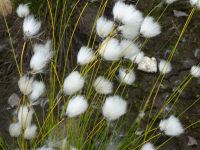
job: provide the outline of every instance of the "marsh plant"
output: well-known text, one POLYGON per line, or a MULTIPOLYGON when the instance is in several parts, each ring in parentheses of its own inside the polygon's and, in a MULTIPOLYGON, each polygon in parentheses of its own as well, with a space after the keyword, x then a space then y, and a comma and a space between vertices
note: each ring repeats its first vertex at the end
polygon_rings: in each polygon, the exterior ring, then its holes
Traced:
MULTIPOLYGON (((183 127, 179 118, 186 110, 179 115, 169 115, 171 108, 165 116, 160 120, 160 114, 164 111, 166 106, 171 102, 176 103, 179 96, 190 80, 194 77, 200 77, 199 72, 200 68, 197 66, 191 66, 191 72, 166 101, 161 110, 152 116, 152 109, 156 101, 157 94, 162 84, 162 81, 166 73, 173 71, 173 65, 170 63, 177 46, 197 6, 199 6, 198 1, 190 0, 190 2, 194 7, 191 12, 175 46, 167 60, 161 60, 158 65, 160 74, 148 96, 145 100, 133 122, 128 122, 131 115, 131 105, 123 95, 127 87, 133 85, 137 79, 136 68, 144 59, 145 53, 142 49, 144 45, 148 42, 148 38, 153 38, 162 32, 162 27, 159 22, 166 10, 175 0, 167 0, 162 2, 158 5, 145 17, 141 11, 136 9, 137 3, 134 5, 119 1, 114 4, 112 11, 113 19, 109 20, 103 15, 108 1, 102 1, 94 23, 92 33, 96 27, 96 35, 93 42, 97 37, 102 40, 98 45, 97 49, 94 48, 94 42, 90 48, 89 46, 93 39, 88 40, 88 45, 82 45, 77 55, 77 66, 70 72, 66 72, 66 64, 68 60, 68 52, 74 33, 71 38, 65 59, 63 74, 58 74, 57 69, 57 63, 59 44, 62 40, 61 36, 59 43, 56 43, 54 34, 50 37, 41 38, 43 33, 41 30, 42 23, 32 15, 28 8, 31 4, 20 4, 16 11, 18 16, 23 19, 22 30, 23 28, 24 43, 21 55, 21 61, 16 63, 20 76, 18 83, 19 89, 23 95, 20 100, 15 114, 14 121, 10 123, 9 130, 10 135, 13 139, 12 149, 18 148, 23 149, 51 150, 56 149, 62 150, 97 149, 107 150, 114 149, 126 150, 130 149, 153 150, 158 149, 174 136, 178 136, 184 133, 184 130, 197 123, 196 122, 187 127, 183 127), (32 46, 33 54, 29 62, 29 68, 23 68, 23 54, 26 53, 26 45, 29 41, 32 46), (166 7, 158 19, 154 18, 151 14, 156 8, 164 4, 166 7), (45 92, 49 103, 48 108, 42 105, 41 96, 45 92), (158 146, 155 141, 163 136, 170 138, 158 146), (148 122, 145 129, 141 125, 142 120, 146 115, 148 122), (40 104, 41 113, 35 112, 35 107, 40 104), (148 106, 150 106, 150 112, 147 116, 145 112, 148 106), (139 45, 136 41, 143 38, 143 44, 139 45), (103 72, 100 70, 100 66, 107 64, 103 72), (38 116, 42 116, 43 120, 39 121, 38 116), (33 43, 33 39, 37 39, 38 43, 33 43), (153 98, 153 90, 157 91, 153 98), (124 89, 119 91, 120 86, 124 89), (43 77, 48 76, 49 80, 43 77), (161 122, 156 125, 156 121, 161 122)), ((55 25, 53 20, 54 18, 49 2, 47 1, 51 15, 53 32, 55 25)), ((86 3, 81 12, 74 29, 75 30, 82 14, 89 3, 86 3)), ((79 1, 73 7, 71 14, 76 8, 79 1)))

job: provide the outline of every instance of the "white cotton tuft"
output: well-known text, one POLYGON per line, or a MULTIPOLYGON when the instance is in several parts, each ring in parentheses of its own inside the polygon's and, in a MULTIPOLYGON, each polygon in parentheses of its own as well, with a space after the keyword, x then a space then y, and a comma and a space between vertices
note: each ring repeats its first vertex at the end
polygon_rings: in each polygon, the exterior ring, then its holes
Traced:
POLYGON ((84 85, 84 79, 78 71, 75 71, 71 73, 65 78, 63 88, 63 90, 66 95, 70 95, 75 93, 76 92, 82 89, 84 85))
POLYGON ((97 23, 96 27, 97 33, 99 36, 100 37, 103 39, 107 37, 111 32, 113 28, 114 22, 106 19, 105 17, 102 17, 98 18, 96 25, 97 23))
POLYGON ((93 51, 91 49, 84 46, 82 46, 77 55, 77 64, 80 65, 85 65, 94 60, 96 56, 95 56, 93 51))
POLYGON ((194 7, 196 6, 196 3, 197 5, 198 10, 199 8, 200 10, 200 2, 199 0, 198 4, 197 3, 198 0, 189 0, 191 5, 194 7))
POLYGON ((133 60, 135 64, 136 62, 138 64, 143 61, 144 57, 144 52, 140 51, 142 52, 139 52, 139 54, 137 54, 130 58, 131 61, 133 62, 133 60))
POLYGON ((44 72, 44 70, 47 65, 50 61, 51 56, 52 58, 51 53, 46 54, 41 51, 37 51, 32 57, 30 61, 30 67, 32 71, 32 74, 40 73, 44 72))
POLYGON ((11 123, 9 127, 9 132, 11 136, 12 137, 16 137, 20 136, 20 135, 22 131, 21 130, 21 126, 19 122, 15 123, 11 123))
POLYGON ((133 26, 126 25, 122 25, 124 26, 120 26, 118 29, 118 31, 121 35, 122 34, 123 37, 129 40, 134 40, 138 35, 139 37, 139 29, 135 28, 131 27, 133 26))
POLYGON ((164 132, 166 135, 171 136, 177 136, 185 132, 184 131, 184 130, 178 118, 177 118, 172 115, 172 117, 171 115, 168 119, 162 120, 161 121, 159 125, 160 130, 164 132))
POLYGON ((172 70, 172 67, 171 64, 168 61, 162 60, 160 62, 158 67, 160 72, 162 72, 163 75, 166 72, 166 73, 169 73, 172 70), (169 65, 169 66, 168 65, 169 65), (167 67, 168 67, 168 68, 167 67))
POLYGON ((137 45, 133 43, 131 43, 133 42, 125 39, 123 39, 120 43, 121 49, 123 53, 122 54, 123 57, 127 59, 131 58, 132 57, 138 53, 139 51, 139 49, 137 45))
POLYGON ((105 94, 109 94, 113 92, 113 83, 108 80, 105 78, 101 76, 100 76, 94 81, 93 86, 94 86, 96 91, 97 91, 97 93, 105 94))
MULTIPOLYGON (((45 44, 34 44, 34 53, 41 52, 45 54, 45 55, 49 55, 51 53, 52 55, 52 44, 51 40, 47 40, 45 44)), ((53 56, 54 55, 50 56, 53 57, 53 56)))
POLYGON ((127 72, 128 70, 125 69, 121 67, 119 70, 119 75, 120 81, 121 81, 125 84, 131 85, 132 83, 133 85, 134 80, 135 82, 136 77, 134 72, 130 70, 129 71, 127 74, 127 72))
POLYGON ((28 126, 25 130, 24 135, 24 139, 31 140, 31 139, 35 139, 37 136, 37 126, 35 125, 30 125, 32 126, 28 126))
POLYGON ((178 0, 165 0, 165 1, 168 5, 170 2, 170 4, 178 0))
POLYGON ((31 125, 32 117, 33 113, 33 109, 32 108, 28 108, 28 106, 24 106, 22 107, 21 105, 18 113, 18 119, 22 127, 24 128, 24 126, 27 127, 30 125, 31 125), (23 112, 22 110, 23 107, 23 112))
POLYGON ((126 13, 127 5, 124 3, 119 1, 117 2, 116 2, 113 8, 113 12, 114 20, 117 21, 121 22, 123 18, 126 13))
POLYGON ((45 92, 45 84, 44 83, 40 81, 41 82, 35 81, 33 83, 33 90, 31 94, 30 95, 30 99, 31 101, 35 101, 37 99, 41 96, 41 94, 45 92))
POLYGON ((148 143, 144 144, 141 149, 142 150, 156 150, 154 146, 153 147, 153 143, 152 145, 149 141, 148 143))
POLYGON ((28 4, 22 5, 24 4, 20 4, 17 8, 16 12, 19 17, 21 18, 26 17, 29 13, 30 12, 29 9, 28 4))
POLYGON ((27 40, 28 40, 36 36, 36 35, 39 31, 41 27, 41 22, 37 21, 34 17, 33 15, 27 15, 29 16, 25 17, 23 24, 24 39, 27 40))
POLYGON ((119 96, 109 96, 111 97, 107 97, 104 104, 103 104, 102 108, 102 112, 105 118, 109 121, 115 120, 118 119, 118 118, 126 113, 127 104, 128 103, 119 96))
POLYGON ((191 70, 190 71, 192 76, 195 75, 193 76, 197 78, 200 77, 200 67, 198 66, 199 67, 195 66, 192 66, 191 70))
POLYGON ((155 22, 153 17, 149 16, 147 16, 143 21, 141 27, 140 32, 144 37, 149 38, 154 37, 161 33, 161 28, 158 22, 155 22))
POLYGON ((83 97, 85 96, 77 95, 79 96, 73 97, 73 98, 69 100, 66 111, 66 114, 69 118, 78 116, 79 115, 83 113, 87 110, 88 106, 87 100, 83 97))
POLYGON ((26 96, 27 95, 31 93, 33 89, 33 77, 29 79, 29 77, 26 75, 25 75, 21 77, 20 78, 18 82, 18 85, 21 92, 22 93, 24 94, 24 92, 26 96), (28 81, 29 80, 29 83, 28 81))
POLYGON ((99 53, 105 60, 109 60, 111 61, 118 60, 120 57, 121 52, 122 54, 121 48, 119 44, 119 41, 118 40, 113 38, 111 39, 107 38, 107 39, 104 40, 100 48, 99 53), (109 39, 109 41, 107 40, 109 39))

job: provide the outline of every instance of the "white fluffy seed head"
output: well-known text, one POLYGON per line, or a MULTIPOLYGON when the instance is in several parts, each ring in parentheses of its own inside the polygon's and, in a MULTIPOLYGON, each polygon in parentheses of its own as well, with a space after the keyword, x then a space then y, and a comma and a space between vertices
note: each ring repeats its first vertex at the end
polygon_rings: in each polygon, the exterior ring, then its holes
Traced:
POLYGON ((127 72, 128 70, 125 69, 121 67, 119 70, 119 77, 120 81, 121 81, 125 84, 131 85, 132 83, 133 85, 134 80, 135 82, 136 77, 134 72, 130 70, 129 71, 127 74, 127 72))
POLYGON ((152 145, 149 141, 148 143, 144 144, 141 149, 142 150, 156 150, 154 146, 153 147, 153 143, 152 145))
POLYGON ((200 67, 198 66, 199 67, 195 66, 192 66, 190 71, 192 76, 195 75, 193 76, 197 78, 200 77, 200 67))
POLYGON ((41 51, 37 51, 32 57, 30 61, 30 67, 32 71, 33 74, 40 73, 44 72, 45 68, 50 61, 51 55, 51 53, 46 54, 41 51))
POLYGON ((158 22, 155 22, 153 17, 149 16, 147 16, 143 21, 141 27, 140 32, 144 37, 149 38, 154 37, 161 33, 161 28, 158 22))
POLYGON ((166 72, 166 73, 169 73, 172 70, 172 67, 171 64, 168 61, 162 60, 160 62, 158 67, 160 72, 162 72, 163 75, 166 72), (169 65, 169 66, 168 65, 169 65), (168 68, 167 67, 168 67, 168 68))
POLYGON ((135 61, 133 62, 138 64, 143 61, 144 57, 144 52, 140 51, 139 54, 137 54, 130 58, 130 59, 132 62, 135 61))
POLYGON ((126 113, 127 104, 128 103, 119 96, 109 96, 111 97, 107 97, 105 102, 102 107, 102 112, 105 118, 109 121, 115 120, 119 118, 121 116, 126 113))
POLYGON ((33 89, 33 77, 29 79, 29 77, 26 75, 25 75, 21 77, 20 78, 18 82, 18 85, 21 92, 22 93, 24 94, 24 92, 26 96, 27 95, 31 93, 33 89), (29 80, 29 83, 28 81, 29 80))
POLYGON ((199 10, 200 8, 200 2, 198 2, 198 5, 197 2, 199 0, 189 0, 191 5, 194 7, 196 6, 197 3, 197 7, 199 10))
POLYGON ((113 10, 114 20, 117 21, 121 22, 126 12, 127 6, 125 3, 119 1, 117 2, 116 2, 113 8, 113 10))
POLYGON ((55 150, 51 147, 42 146, 44 147, 40 147, 35 150, 55 150))
POLYGON ((164 132, 166 135, 171 136, 177 136, 185 132, 184 131, 184 130, 178 118, 177 118, 172 115, 172 117, 171 115, 168 119, 162 120, 161 121, 159 125, 160 130, 164 132))
POLYGON ((168 5, 170 2, 170 4, 178 0, 165 0, 165 1, 168 5))
POLYGON ((96 91, 97 91, 97 93, 105 94, 109 94, 113 92, 113 83, 108 80, 105 78, 101 76, 100 76, 94 81, 93 86, 94 86, 96 91))
POLYGON ((134 40, 139 34, 139 28, 133 28, 132 26, 128 25, 122 25, 124 26, 120 26, 118 29, 118 31, 121 35, 122 34, 123 37, 129 40, 134 40))
POLYGON ((73 98, 69 100, 66 111, 66 114, 69 118, 78 116, 79 115, 83 113, 87 110, 88 106, 87 100, 83 97, 85 96, 77 95, 79 96, 73 97, 73 98))
POLYGON ((109 60, 112 61, 117 60, 121 57, 119 57, 121 53, 122 53, 121 48, 119 45, 119 41, 118 40, 113 38, 111 39, 108 38, 104 40, 100 48, 99 53, 105 60, 109 60))
POLYGON ((132 57, 138 53, 139 51, 139 49, 137 45, 133 43, 131 43, 133 42, 125 39, 123 39, 120 43, 121 48, 123 53, 122 54, 123 57, 127 59, 131 58, 132 57))
POLYGON ((24 128, 25 125, 25 128, 29 126, 30 124, 31 126, 32 117, 33 113, 33 109, 32 108, 28 108, 28 106, 22 106, 24 107, 20 106, 18 114, 18 120, 22 127, 24 128))
POLYGON ((20 135, 22 131, 21 130, 21 126, 19 122, 15 123, 11 123, 9 127, 9 132, 11 136, 12 137, 16 137, 20 136, 20 135))
POLYGON ((97 33, 99 36, 100 37, 103 39, 108 36, 111 32, 113 28, 114 22, 106 19, 105 17, 101 17, 99 18, 98 18, 96 27, 97 33))
POLYGON ((41 94, 45 92, 45 84, 44 83, 40 81, 41 82, 35 81, 33 83, 33 90, 31 94, 30 95, 30 99, 31 101, 35 101, 37 99, 41 96, 41 94))
POLYGON ((28 4, 23 5, 25 4, 20 4, 17 9, 16 11, 17 15, 21 18, 26 17, 29 13, 30 12, 29 9, 28 4))
POLYGON ((35 125, 30 125, 32 126, 28 126, 25 130, 24 135, 24 139, 31 140, 31 139, 35 139, 37 136, 37 126, 35 125))
POLYGON ((63 88, 63 90, 66 95, 70 95, 75 93, 76 92, 82 89, 84 85, 84 79, 78 71, 75 71, 71 73, 65 78, 63 88))
POLYGON ((50 55, 48 54, 52 53, 52 45, 51 40, 47 40, 45 44, 34 44, 34 53, 37 53, 39 51, 45 54, 46 55, 50 55))
POLYGON ((88 48, 84 46, 82 46, 77 55, 77 64, 80 65, 85 65, 94 60, 95 58, 94 52, 89 48, 88 48))
POLYGON ((24 39, 27 40, 28 40, 34 37, 39 31, 41 27, 41 22, 37 21, 34 17, 33 15, 30 15, 26 16, 24 20, 23 25, 24 39))

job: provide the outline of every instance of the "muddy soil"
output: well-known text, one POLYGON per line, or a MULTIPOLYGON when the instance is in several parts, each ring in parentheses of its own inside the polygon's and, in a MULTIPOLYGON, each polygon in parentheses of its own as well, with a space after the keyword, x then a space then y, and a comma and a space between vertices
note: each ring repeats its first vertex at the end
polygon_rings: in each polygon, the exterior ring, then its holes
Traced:
MULTIPOLYGON (((178 45, 174 55, 171 61, 172 67, 172 71, 165 76, 155 101, 155 104, 153 108, 152 116, 156 114, 162 107, 166 101, 172 94, 174 91, 187 76, 190 72, 190 68, 194 65, 197 65, 200 61, 200 51, 198 52, 200 45, 200 12, 198 9, 195 13, 178 45)), ((12 122, 13 116, 12 118, 13 109, 8 109, 9 106, 7 102, 8 98, 12 93, 16 93, 18 96, 22 96, 18 88, 17 84, 19 77, 12 54, 12 50, 9 44, 8 36, 3 18, 0 18, 1 23, 0 42, 0 55, 1 57, 0 78, 0 131, 2 136, 9 145, 12 141, 12 137, 11 139, 8 132, 8 125, 12 122)), ((160 21, 162 28, 162 32, 159 36, 149 39, 147 43, 142 50, 145 54, 145 56, 151 57, 155 57, 158 63, 162 59, 167 59, 172 49, 175 45, 186 21, 187 17, 175 17, 173 10, 176 10, 184 12, 188 14, 191 12, 192 8, 187 1, 179 1, 170 5, 166 12, 164 14, 160 21)), ((159 72, 155 73, 148 73, 137 70, 137 65, 135 65, 136 80, 134 84, 130 86, 127 86, 123 96, 129 103, 132 106, 130 119, 130 123, 135 120, 143 101, 146 100, 156 81, 159 75, 159 72)), ((180 114, 189 106, 199 98, 200 94, 200 78, 193 78, 180 95, 176 104, 172 107, 174 100, 169 104, 161 114, 161 115, 156 123, 157 126, 162 116, 168 113, 170 107, 172 108, 168 115, 173 114, 177 116, 180 114)), ((186 132, 180 136, 173 138, 163 146, 160 150, 200 150, 200 123, 198 123, 184 131, 186 132), (198 145, 190 147, 187 146, 189 136, 196 138, 198 145)), ((91 33, 91 30, 100 4, 99 0, 87 7, 76 30, 75 35, 81 39, 80 41, 74 41, 78 48, 83 45, 86 45, 91 33)), ((200 102, 197 102, 180 117, 181 122, 185 128, 186 127, 194 122, 198 121, 200 118, 200 102)), ((159 0, 140 0, 136 8, 140 10, 146 15, 157 5, 162 1, 159 0)), ((150 110, 151 103, 158 87, 157 85, 150 100, 148 107, 145 112, 145 116, 142 120, 142 127, 145 127, 148 121, 148 117, 150 110)), ((111 19, 112 17, 111 10, 115 0, 108 1, 108 6, 105 11, 105 16, 111 19)), ((157 19, 167 5, 164 4, 155 9, 152 15, 157 19)), ((12 27, 13 23, 16 19, 15 15, 7 17, 9 27, 12 27)), ((163 135, 154 145, 159 145, 166 141, 169 137, 163 135)), ((107 63, 103 64, 100 69, 100 74, 102 74, 108 66, 107 63)), ((114 90, 116 90, 119 84, 116 77, 113 80, 115 86, 114 90)), ((101 40, 97 37, 95 44, 95 48, 101 40)), ((143 43, 144 38, 140 38, 137 42, 138 44, 143 43)), ((128 62, 123 62, 123 67, 128 67, 128 62)), ((119 93, 123 90, 124 86, 119 87, 119 93)), ((94 33, 91 38, 94 39, 95 35, 94 33)), ((15 45, 17 48, 17 39, 15 45)), ((39 111, 39 107, 35 107, 39 111)), ((143 131, 145 128, 141 128, 143 131)))

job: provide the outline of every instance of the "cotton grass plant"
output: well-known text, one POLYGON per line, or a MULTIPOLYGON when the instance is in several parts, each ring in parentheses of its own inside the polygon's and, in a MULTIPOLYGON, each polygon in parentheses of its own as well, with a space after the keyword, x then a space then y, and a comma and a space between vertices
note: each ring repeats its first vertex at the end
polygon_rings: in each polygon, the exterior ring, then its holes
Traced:
MULTIPOLYGON (((160 74, 149 95, 145 100, 135 120, 131 123, 122 137, 120 137, 120 131, 128 124, 131 111, 131 105, 123 96, 127 86, 132 85, 137 79, 135 73, 136 67, 132 64, 136 63, 138 64, 143 60, 144 54, 141 50, 148 39, 145 39, 143 45, 139 48, 135 43, 139 37, 144 38, 150 38, 154 37, 161 33, 161 27, 159 20, 169 5, 170 8, 170 2, 167 1, 168 4, 166 8, 157 20, 150 15, 160 4, 153 9, 147 16, 144 16, 134 5, 129 5, 122 2, 116 2, 113 7, 114 22, 103 17, 104 11, 108 1, 106 1, 102 1, 98 12, 96 18, 93 29, 96 27, 98 36, 103 40, 99 45, 98 49, 94 52, 94 46, 89 47, 91 41, 88 42, 88 46, 82 46, 77 55, 77 66, 70 72, 66 72, 66 64, 68 60, 68 54, 70 45, 73 38, 74 32, 71 37, 65 58, 63 75, 58 74, 57 69, 57 64, 59 45, 63 39, 61 33, 57 44, 54 32, 51 40, 45 40, 45 44, 41 43, 43 40, 39 39, 39 43, 35 43, 32 49, 34 53, 30 61, 30 65, 28 70, 22 67, 23 53, 26 53, 25 48, 28 42, 32 43, 32 39, 38 39, 41 34, 39 34, 41 23, 32 15, 25 13, 23 23, 24 45, 22 51, 20 65, 16 64, 21 67, 19 71, 20 75, 18 85, 20 90, 23 95, 17 109, 15 120, 9 125, 9 133, 13 137, 13 141, 17 141, 18 145, 13 143, 13 148, 18 147, 21 149, 36 149, 40 150, 65 149, 69 150, 82 149, 108 149, 114 138, 117 149, 130 149, 155 150, 154 142, 161 136, 170 136, 169 140, 174 136, 182 135, 189 126, 184 128, 178 118, 184 113, 187 109, 178 116, 172 116, 167 119, 168 113, 164 116, 164 120, 158 119, 167 104, 178 98, 191 79, 198 76, 198 67, 192 67, 191 72, 178 88, 173 92, 160 111, 152 117, 151 113, 158 93, 165 74, 172 70, 170 63, 177 46, 196 8, 197 4, 190 14, 179 38, 167 61, 161 61, 159 65, 160 74), (38 118, 39 114, 35 110, 34 101, 40 102, 40 97, 45 91, 49 101, 48 111, 42 106, 43 118, 42 123, 38 118), (150 112, 147 117, 152 119, 147 123, 142 135, 136 134, 140 128, 142 119, 145 115, 148 103, 150 106, 150 112), (42 74, 47 73, 48 68, 50 68, 50 81, 43 81, 42 74), (109 67, 100 74, 100 68, 106 61, 109 67), (114 79, 118 76, 117 88, 113 87, 114 79), (122 59, 129 61, 129 65, 126 66, 122 59), (158 88, 155 95, 152 94, 158 84, 158 88), (119 88, 123 88, 123 90, 119 94, 119 88), (156 121, 160 121, 160 124, 156 126, 156 121), (32 117, 36 120, 33 125, 32 117), (120 36, 117 40, 116 36, 120 36), (36 78, 40 79, 38 82, 36 78)), ((52 28, 55 29, 54 18, 49 1, 47 0, 52 22, 52 28)), ((81 16, 88 4, 87 2, 82 9, 75 25, 74 30, 75 31, 81 16)), ((76 9, 79 0, 73 7, 72 12, 76 9)), ((160 144, 157 148, 162 147, 165 143, 160 144)), ((22 9, 20 4, 17 12, 22 9)), ((190 125, 192 126, 200 121, 198 121, 190 125)), ((174 101, 173 105, 178 102, 174 101)), ((59 10, 55 9, 55 13, 59 10)), ((30 6, 31 4, 25 6, 30 6)))

